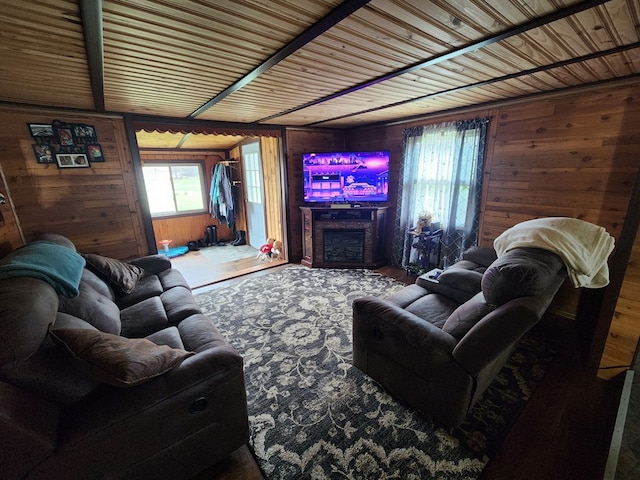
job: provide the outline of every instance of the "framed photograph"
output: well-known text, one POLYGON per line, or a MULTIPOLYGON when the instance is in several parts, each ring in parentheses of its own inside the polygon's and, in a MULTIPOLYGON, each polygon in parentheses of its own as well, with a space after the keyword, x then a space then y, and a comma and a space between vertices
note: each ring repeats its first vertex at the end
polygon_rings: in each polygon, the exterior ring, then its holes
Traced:
POLYGON ((28 125, 31 135, 36 138, 45 137, 53 137, 55 136, 54 132, 53 125, 47 124, 35 124, 29 123, 28 125))
POLYGON ((88 155, 91 162, 105 162, 104 157, 102 149, 99 144, 90 144, 86 146, 86 151, 88 155))
POLYGON ((55 129, 56 134, 58 141, 61 146, 72 146, 75 144, 73 135, 71 127, 59 127, 55 129))
POLYGON ((56 154, 56 161, 59 168, 89 168, 90 164, 86 154, 68 153, 64 153, 60 154, 56 154))
POLYGON ((77 143, 82 143, 86 144, 91 143, 96 143, 97 139, 96 131, 94 126, 81 124, 73 124, 72 127, 73 136, 77 143))
POLYGON ((35 157, 38 163, 56 163, 51 146, 44 144, 33 144, 32 146, 34 151, 35 157))

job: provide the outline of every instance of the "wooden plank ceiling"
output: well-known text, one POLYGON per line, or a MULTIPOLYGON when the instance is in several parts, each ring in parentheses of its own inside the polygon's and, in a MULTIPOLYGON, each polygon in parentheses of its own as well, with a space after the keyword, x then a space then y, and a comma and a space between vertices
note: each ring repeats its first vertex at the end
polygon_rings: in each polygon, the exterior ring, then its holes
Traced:
POLYGON ((287 0, 37 0, 26 1, 0 0, 0 102, 254 124, 347 128, 420 115, 638 75, 640 68, 640 0, 573 1, 569 0, 287 0))

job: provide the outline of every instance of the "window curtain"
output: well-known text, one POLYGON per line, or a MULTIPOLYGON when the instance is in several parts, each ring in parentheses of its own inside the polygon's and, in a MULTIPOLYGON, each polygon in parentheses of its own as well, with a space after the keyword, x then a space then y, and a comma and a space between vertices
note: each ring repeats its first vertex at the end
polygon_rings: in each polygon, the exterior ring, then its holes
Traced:
POLYGON ((482 118, 404 129, 403 158, 399 183, 396 219, 392 249, 392 260, 394 264, 406 268, 412 259, 412 243, 414 239, 408 232, 415 226, 419 216, 430 215, 433 223, 439 223, 444 232, 441 245, 441 267, 445 268, 460 259, 463 251, 473 245, 477 245, 483 167, 488 119, 482 118))

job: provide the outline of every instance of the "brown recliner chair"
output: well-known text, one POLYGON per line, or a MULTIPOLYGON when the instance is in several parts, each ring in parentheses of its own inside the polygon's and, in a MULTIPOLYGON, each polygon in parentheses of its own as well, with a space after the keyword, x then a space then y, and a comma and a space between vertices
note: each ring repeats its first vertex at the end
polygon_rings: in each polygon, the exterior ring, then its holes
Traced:
POLYGON ((542 317, 566 277, 566 270, 561 259, 553 253, 535 248, 516 248, 487 265, 496 256, 492 249, 475 249, 436 279, 424 277, 387 298, 367 297, 356 299, 353 304, 353 364, 378 382, 390 393, 409 406, 431 417, 435 423, 446 428, 453 428, 460 424, 505 363, 520 340, 542 317))

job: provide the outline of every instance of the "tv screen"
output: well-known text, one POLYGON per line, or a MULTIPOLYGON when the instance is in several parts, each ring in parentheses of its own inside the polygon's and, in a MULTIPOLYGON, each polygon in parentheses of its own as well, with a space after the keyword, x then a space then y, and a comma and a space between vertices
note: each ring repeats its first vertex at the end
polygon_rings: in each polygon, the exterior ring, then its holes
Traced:
POLYGON ((304 198, 305 202, 384 202, 388 200, 388 185, 389 151, 370 151, 350 152, 303 153, 304 198))

